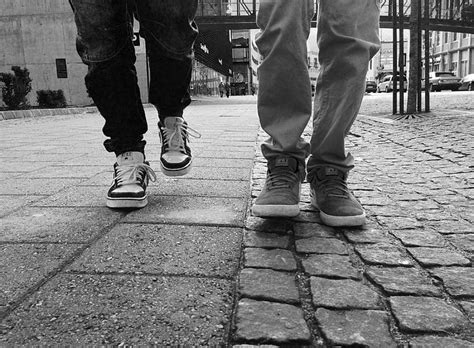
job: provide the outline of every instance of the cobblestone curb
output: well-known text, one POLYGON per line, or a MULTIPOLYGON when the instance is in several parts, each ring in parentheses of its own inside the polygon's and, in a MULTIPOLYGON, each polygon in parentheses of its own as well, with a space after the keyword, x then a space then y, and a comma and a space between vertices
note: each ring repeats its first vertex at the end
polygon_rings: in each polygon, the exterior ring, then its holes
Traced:
MULTIPOLYGON (((233 339, 236 346, 267 344, 320 347, 355 345, 375 347, 416 346, 453 346, 466 347, 474 345, 473 326, 474 275, 472 261, 474 223, 471 209, 472 175, 466 150, 473 142, 440 145, 436 135, 420 119, 407 123, 371 118, 360 118, 349 138, 349 151, 353 148, 363 160, 357 164, 349 184, 368 211, 368 225, 358 229, 332 228, 320 224, 318 213, 310 204, 308 183, 303 184, 301 214, 293 219, 261 219, 249 215, 246 221, 242 267, 239 278, 233 339), (365 144, 378 146, 378 151, 364 148, 365 144), (422 137, 410 139, 410 130, 422 137)), ((266 174, 266 163, 258 150, 253 174, 252 199, 256 198, 263 186, 266 174)), ((464 132, 451 125, 451 132, 459 136, 464 132)), ((266 136, 262 131, 259 135, 260 141, 266 136)))
POLYGON ((66 108, 44 109, 38 109, 18 110, 0 111, 0 121, 6 120, 27 118, 31 118, 49 116, 69 115, 73 114, 90 113, 97 112, 97 107, 77 107, 72 108, 66 108))

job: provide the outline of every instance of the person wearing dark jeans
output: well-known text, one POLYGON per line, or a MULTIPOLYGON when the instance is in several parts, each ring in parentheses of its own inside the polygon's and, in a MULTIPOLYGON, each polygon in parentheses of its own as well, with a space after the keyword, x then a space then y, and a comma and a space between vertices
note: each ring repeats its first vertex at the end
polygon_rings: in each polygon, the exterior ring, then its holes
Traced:
POLYGON ((89 67, 85 80, 87 90, 105 121, 103 132, 107 138, 104 143, 105 149, 110 152, 114 152, 117 158, 114 168, 114 181, 107 194, 107 206, 113 208, 142 208, 148 203, 146 190, 149 180, 156 180, 156 175, 145 160, 145 144, 144 136, 148 128, 144 110, 140 96, 135 65, 136 58, 132 41, 134 16, 140 23, 140 34, 146 41, 147 53, 149 57, 150 75, 149 101, 158 109, 159 120, 158 124, 162 146, 160 160, 162 170, 165 175, 176 176, 188 173, 192 164, 192 155, 188 144, 190 135, 196 135, 183 119, 183 111, 191 102, 188 90, 192 73, 193 44, 198 32, 194 19, 197 8, 197 0, 103 0, 99 1, 87 0, 69 0, 74 14, 77 31, 76 47, 81 59, 89 67))

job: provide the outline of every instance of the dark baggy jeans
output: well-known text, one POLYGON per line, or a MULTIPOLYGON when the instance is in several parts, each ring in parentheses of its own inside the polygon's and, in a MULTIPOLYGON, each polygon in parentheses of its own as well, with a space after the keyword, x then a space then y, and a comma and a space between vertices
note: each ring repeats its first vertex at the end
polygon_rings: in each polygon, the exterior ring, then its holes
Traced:
POLYGON ((74 13, 77 30, 77 50, 82 60, 89 68, 85 80, 87 90, 105 120, 103 131, 108 138, 104 143, 106 150, 120 154, 127 151, 144 151, 145 142, 142 135, 147 131, 147 124, 138 86, 136 70, 134 64, 136 60, 132 39, 133 33, 133 15, 140 23, 140 34, 146 41, 147 52, 149 57, 150 77, 149 101, 156 106, 161 121, 167 116, 182 116, 183 110, 191 102, 188 90, 192 69, 192 47, 198 32, 194 19, 197 7, 197 0, 69 0, 74 13))

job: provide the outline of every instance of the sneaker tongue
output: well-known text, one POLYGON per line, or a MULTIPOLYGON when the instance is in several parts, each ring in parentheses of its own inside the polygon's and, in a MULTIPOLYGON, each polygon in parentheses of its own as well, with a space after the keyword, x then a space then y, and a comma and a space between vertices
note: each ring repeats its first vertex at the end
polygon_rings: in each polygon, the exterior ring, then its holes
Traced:
POLYGON ((117 157, 117 164, 119 165, 134 164, 143 163, 144 161, 144 154, 140 152, 136 151, 132 151, 128 152, 125 152, 118 156, 117 157))
POLYGON ((298 164, 296 159, 289 157, 278 157, 273 161, 272 161, 270 165, 270 171, 286 170, 290 169, 292 172, 296 172, 298 167, 298 164))
POLYGON ((175 127, 176 123, 180 123, 182 124, 184 120, 182 118, 178 117, 166 117, 164 120, 164 124, 166 128, 172 129, 175 127))

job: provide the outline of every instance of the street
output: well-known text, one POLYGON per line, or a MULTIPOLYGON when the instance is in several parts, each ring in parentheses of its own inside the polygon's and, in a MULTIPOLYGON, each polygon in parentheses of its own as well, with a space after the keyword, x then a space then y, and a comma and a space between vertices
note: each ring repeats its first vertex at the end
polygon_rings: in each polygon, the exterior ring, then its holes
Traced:
MULTIPOLYGON (((347 150, 356 157, 356 165, 349 177, 349 186, 367 210, 368 223, 360 228, 332 228, 322 225, 317 210, 309 204, 309 183, 303 183, 299 217, 291 219, 263 219, 250 216, 250 206, 264 184, 266 166, 258 145, 266 136, 257 123, 255 97, 198 97, 186 111, 185 118, 203 137, 190 142, 196 161, 192 172, 184 178, 168 178, 158 172, 159 142, 154 108, 145 107, 149 125, 147 158, 158 173, 158 181, 149 186, 150 202, 146 209, 116 212, 105 207, 105 195, 112 178, 113 156, 102 150, 101 117, 95 112, 16 119, 0 121, 0 176, 2 180, 0 191, 0 346, 110 345, 115 346, 210 346, 243 347, 260 344, 290 346, 323 347, 354 345, 376 347, 472 347, 474 343, 474 211, 473 206, 474 92, 432 92, 431 113, 404 120, 391 115, 391 94, 366 94, 359 116, 347 137, 347 150)), ((309 124, 303 136, 309 140, 312 128, 309 124)))

